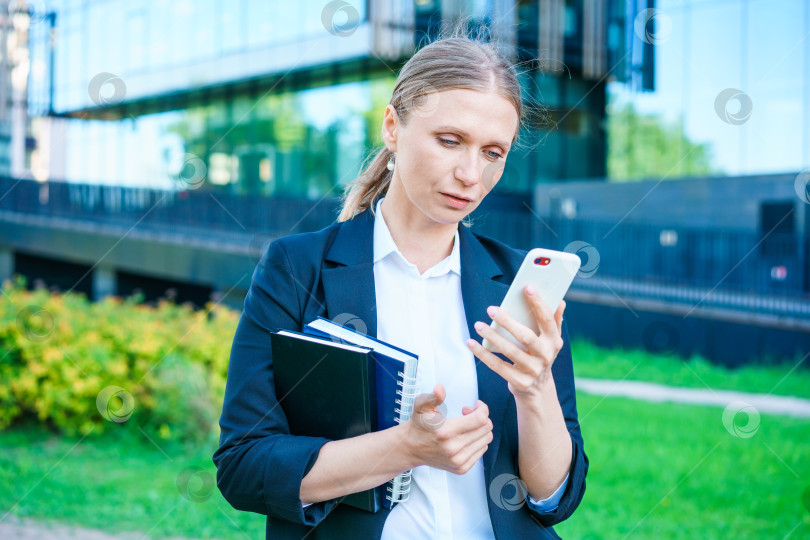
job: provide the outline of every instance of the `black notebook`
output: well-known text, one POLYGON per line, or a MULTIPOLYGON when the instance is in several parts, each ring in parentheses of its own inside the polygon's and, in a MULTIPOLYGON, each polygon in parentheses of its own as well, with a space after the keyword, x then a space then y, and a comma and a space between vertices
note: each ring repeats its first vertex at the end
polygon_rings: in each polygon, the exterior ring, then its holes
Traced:
MULTIPOLYGON (((384 349, 389 353, 399 353, 397 359, 381 352, 375 352, 371 347, 383 348, 388 345, 360 333, 356 336, 369 346, 358 346, 339 339, 284 330, 271 334, 271 343, 274 365, 276 396, 287 418, 292 435, 324 437, 335 440, 343 439, 383 429, 410 417, 416 388, 415 377, 417 357, 411 353, 394 348, 384 349)), ((372 512, 406 499, 410 482, 410 470, 381 486, 345 496, 341 502, 372 512)), ((346 329, 326 319, 320 319, 320 329, 304 328, 310 332, 346 329)))

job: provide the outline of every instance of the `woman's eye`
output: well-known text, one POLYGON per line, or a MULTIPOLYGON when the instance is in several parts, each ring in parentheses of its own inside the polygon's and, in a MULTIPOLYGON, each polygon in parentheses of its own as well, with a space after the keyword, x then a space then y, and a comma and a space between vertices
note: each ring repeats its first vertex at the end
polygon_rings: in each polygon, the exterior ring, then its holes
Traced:
POLYGON ((487 152, 491 158, 496 159, 503 157, 502 155, 496 152, 492 151, 489 151, 487 152))
POLYGON ((441 138, 438 138, 441 143, 446 145, 451 146, 458 143, 457 142, 457 141, 446 139, 439 137, 441 138))

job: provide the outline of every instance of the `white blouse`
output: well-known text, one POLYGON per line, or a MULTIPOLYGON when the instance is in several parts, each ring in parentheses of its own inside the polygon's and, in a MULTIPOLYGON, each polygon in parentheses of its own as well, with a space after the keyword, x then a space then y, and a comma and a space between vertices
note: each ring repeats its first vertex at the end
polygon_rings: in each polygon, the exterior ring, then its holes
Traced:
MULTIPOLYGON (((461 417, 463 406, 473 406, 478 398, 478 389, 475 357, 466 345, 469 335, 461 292, 459 234, 457 230, 451 254, 420 275, 417 266, 407 261, 397 248, 382 214, 381 199, 376 204, 373 236, 374 272, 377 313, 377 338, 417 354, 419 358, 418 373, 421 379, 420 393, 431 393, 436 383, 442 383, 446 391, 446 417, 461 417)), ((466 474, 459 475, 424 465, 413 469, 409 499, 394 506, 384 525, 382 540, 447 539, 495 540, 488 508, 483 461, 481 457, 466 474)), ((567 478, 554 494, 539 502, 528 496, 528 502, 538 511, 550 511, 556 508, 567 483, 567 478)))

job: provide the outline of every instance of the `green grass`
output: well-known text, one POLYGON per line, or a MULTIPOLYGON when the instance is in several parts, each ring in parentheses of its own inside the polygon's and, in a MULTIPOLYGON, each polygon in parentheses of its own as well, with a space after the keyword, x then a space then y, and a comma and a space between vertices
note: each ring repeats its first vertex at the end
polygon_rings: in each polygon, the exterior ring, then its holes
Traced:
POLYGON ((586 450, 591 464, 587 479, 585 498, 573 517, 555 528, 562 537, 586 540, 609 539, 743 539, 782 538, 810 538, 810 509, 802 501, 803 492, 810 486, 810 425, 806 419, 761 415, 759 428, 752 438, 745 439, 734 437, 722 426, 722 408, 692 406, 683 404, 654 404, 619 398, 580 395, 578 405, 586 450))
POLYGON ((697 355, 685 361, 675 356, 654 355, 642 350, 603 349, 581 339, 572 340, 572 354, 576 376, 590 378, 643 381, 682 387, 721 390, 730 390, 810 398, 810 356, 799 365, 799 357, 792 362, 774 365, 750 365, 735 369, 730 369, 713 364, 697 355))
MULTIPOLYGON (((556 528, 563 538, 587 539, 743 539, 780 538, 806 538, 810 536, 810 511, 802 504, 802 493, 810 484, 810 423, 803 419, 762 415, 757 433, 750 439, 732 437, 722 425, 722 408, 650 403, 580 394, 578 404, 586 447, 591 464, 584 501, 572 518, 556 528)), ((196 449, 162 448, 168 458, 133 427, 126 424, 113 435, 83 440, 53 437, 33 428, 0 433, 0 509, 16 514, 116 532, 135 531, 154 537, 180 536, 206 538, 263 538, 265 516, 235 511, 222 498, 215 486, 202 494, 205 500, 196 503, 182 496, 176 485, 179 474, 188 467, 199 467, 213 479, 216 472, 209 458, 213 448, 196 449)), ((199 490, 203 485, 196 483, 191 490, 199 490)))
POLYGON ((234 510, 223 498, 214 484, 216 471, 210 458, 215 446, 193 450, 176 446, 155 446, 133 426, 124 423, 116 433, 97 437, 67 439, 47 434, 37 427, 0 433, 0 517, 10 509, 16 515, 103 530, 112 533, 136 532, 146 533, 153 538, 176 536, 207 538, 264 538, 266 516, 234 510), (178 478, 192 466, 202 470, 189 481, 185 498, 178 487, 178 478))

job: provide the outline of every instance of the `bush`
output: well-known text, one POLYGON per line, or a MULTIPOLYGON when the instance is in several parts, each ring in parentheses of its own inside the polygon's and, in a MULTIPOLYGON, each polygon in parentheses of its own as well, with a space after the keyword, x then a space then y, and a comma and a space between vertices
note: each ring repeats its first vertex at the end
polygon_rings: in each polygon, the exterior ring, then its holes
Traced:
POLYGON ((229 353, 239 313, 209 302, 202 311, 163 299, 154 306, 142 304, 139 297, 126 298, 108 297, 95 303, 78 293, 53 294, 43 289, 26 291, 24 279, 5 281, 0 299, 0 429, 30 419, 69 435, 103 433, 117 427, 135 425, 149 434, 164 440, 201 441, 216 434, 218 413, 223 400, 229 353))

